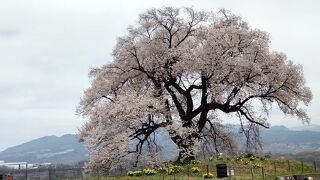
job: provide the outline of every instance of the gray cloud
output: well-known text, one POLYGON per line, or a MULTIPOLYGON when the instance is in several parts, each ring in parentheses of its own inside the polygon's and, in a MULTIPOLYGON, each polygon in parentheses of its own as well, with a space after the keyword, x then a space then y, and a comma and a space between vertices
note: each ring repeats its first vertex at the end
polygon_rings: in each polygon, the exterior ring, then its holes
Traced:
POLYGON ((18 31, 14 30, 10 30, 0 29, 0 37, 6 37, 4 38, 9 37, 13 37, 18 35, 20 33, 18 31))

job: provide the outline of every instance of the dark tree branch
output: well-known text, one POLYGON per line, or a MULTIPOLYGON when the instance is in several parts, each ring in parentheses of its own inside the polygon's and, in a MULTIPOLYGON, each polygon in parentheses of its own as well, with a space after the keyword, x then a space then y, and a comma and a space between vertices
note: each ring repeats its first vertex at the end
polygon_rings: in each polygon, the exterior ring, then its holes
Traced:
POLYGON ((145 142, 147 142, 147 141, 151 134, 155 132, 158 128, 166 126, 167 122, 163 122, 158 124, 153 121, 153 117, 152 115, 148 115, 148 121, 142 124, 140 128, 134 130, 133 134, 129 135, 129 138, 132 140, 138 140, 138 143, 137 143, 134 151, 130 151, 127 153, 136 153, 136 163, 138 163, 138 160, 142 152, 142 149, 145 142))
POLYGON ((171 96, 174 103, 178 111, 179 115, 183 121, 185 118, 185 113, 182 106, 177 97, 175 93, 170 88, 166 83, 165 86, 165 87, 167 91, 168 91, 171 96))
POLYGON ((107 99, 114 103, 115 101, 109 97, 108 97, 104 95, 102 97, 107 99))

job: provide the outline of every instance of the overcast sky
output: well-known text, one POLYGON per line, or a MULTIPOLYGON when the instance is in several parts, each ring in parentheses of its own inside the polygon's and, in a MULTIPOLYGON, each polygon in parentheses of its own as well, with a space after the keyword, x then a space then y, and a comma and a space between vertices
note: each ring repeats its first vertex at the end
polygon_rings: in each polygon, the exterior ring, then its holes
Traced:
MULTIPOLYGON (((75 109, 84 90, 89 87, 90 81, 87 75, 90 67, 95 67, 112 61, 111 52, 117 37, 122 36, 129 25, 134 25, 138 18, 138 14, 149 8, 165 6, 186 7, 193 6, 196 10, 216 11, 220 8, 226 8, 237 14, 241 15, 251 26, 269 32, 271 37, 271 46, 273 50, 285 52, 292 61, 303 65, 306 79, 314 94, 314 99, 308 109, 313 124, 320 124, 319 98, 320 94, 320 84, 318 79, 320 74, 320 63, 319 59, 320 47, 320 1, 314 0, 272 0, 264 1, 254 0, 250 1, 242 0, 206 0, 183 1, 122 0, 113 1, 101 0, 37 0, 0 0, 0 124, 0 150, 46 135, 60 135, 68 133, 76 133, 84 120, 75 115, 75 109)), ((291 117, 284 118, 276 109, 269 118, 272 125, 285 125, 290 127, 302 125, 300 121, 291 117)))

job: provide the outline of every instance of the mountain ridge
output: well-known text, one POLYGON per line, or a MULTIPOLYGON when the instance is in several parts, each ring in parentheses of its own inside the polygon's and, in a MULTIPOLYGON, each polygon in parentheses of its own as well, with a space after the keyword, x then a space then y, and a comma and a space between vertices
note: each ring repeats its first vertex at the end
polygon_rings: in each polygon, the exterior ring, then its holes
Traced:
POLYGON ((87 160, 87 154, 84 148, 84 146, 77 141, 75 135, 70 134, 66 134, 59 137, 54 135, 46 136, 42 137, 20 144, 16 146, 10 147, 0 152, 0 160, 2 160, 10 162, 25 161, 29 163, 60 163, 71 164, 76 163, 82 160, 87 160))
MULTIPOLYGON (((30 163, 42 163, 73 164, 88 159, 88 156, 83 144, 79 143, 75 135, 71 134, 66 134, 59 137, 54 135, 41 137, 6 149, 0 152, 0 160, 3 160, 7 162, 18 162, 24 161, 30 163)), ((273 126, 269 129, 262 129, 261 132, 264 152, 270 152, 273 154, 291 153, 312 152, 320 152, 320 131, 299 130, 293 130, 284 126, 273 126)), ((163 150, 162 155, 164 159, 170 159, 174 158, 178 151, 176 145, 170 141, 170 138, 167 132, 162 129, 155 133, 158 135, 157 142, 163 150)))

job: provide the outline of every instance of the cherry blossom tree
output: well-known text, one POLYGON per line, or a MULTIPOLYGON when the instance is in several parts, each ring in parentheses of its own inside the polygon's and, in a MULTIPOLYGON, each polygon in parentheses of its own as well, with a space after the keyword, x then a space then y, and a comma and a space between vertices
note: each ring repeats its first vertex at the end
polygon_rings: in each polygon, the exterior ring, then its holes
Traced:
POLYGON ((80 129, 79 137, 85 144, 90 154, 89 168, 94 169, 98 166, 110 168, 124 157, 131 153, 135 153, 138 161, 145 145, 157 129, 163 128, 168 131, 172 140, 179 148, 179 160, 189 160, 194 158, 194 146, 196 141, 202 139, 209 134, 216 143, 217 152, 220 146, 234 147, 230 140, 231 136, 223 130, 223 120, 219 120, 219 113, 232 114, 238 117, 247 140, 248 149, 257 141, 258 133, 258 127, 270 127, 267 118, 272 106, 276 106, 286 115, 295 116, 308 124, 309 119, 304 108, 312 100, 312 94, 304 79, 302 66, 294 63, 288 59, 284 53, 270 50, 269 46, 270 42, 268 33, 251 27, 238 16, 224 10, 214 13, 196 11, 191 8, 180 8, 165 7, 158 9, 151 9, 140 15, 136 26, 130 26, 126 35, 119 38, 113 52, 113 61, 98 68, 92 69, 89 74, 92 79, 91 87, 86 90, 76 112, 87 118, 88 122, 80 129))

